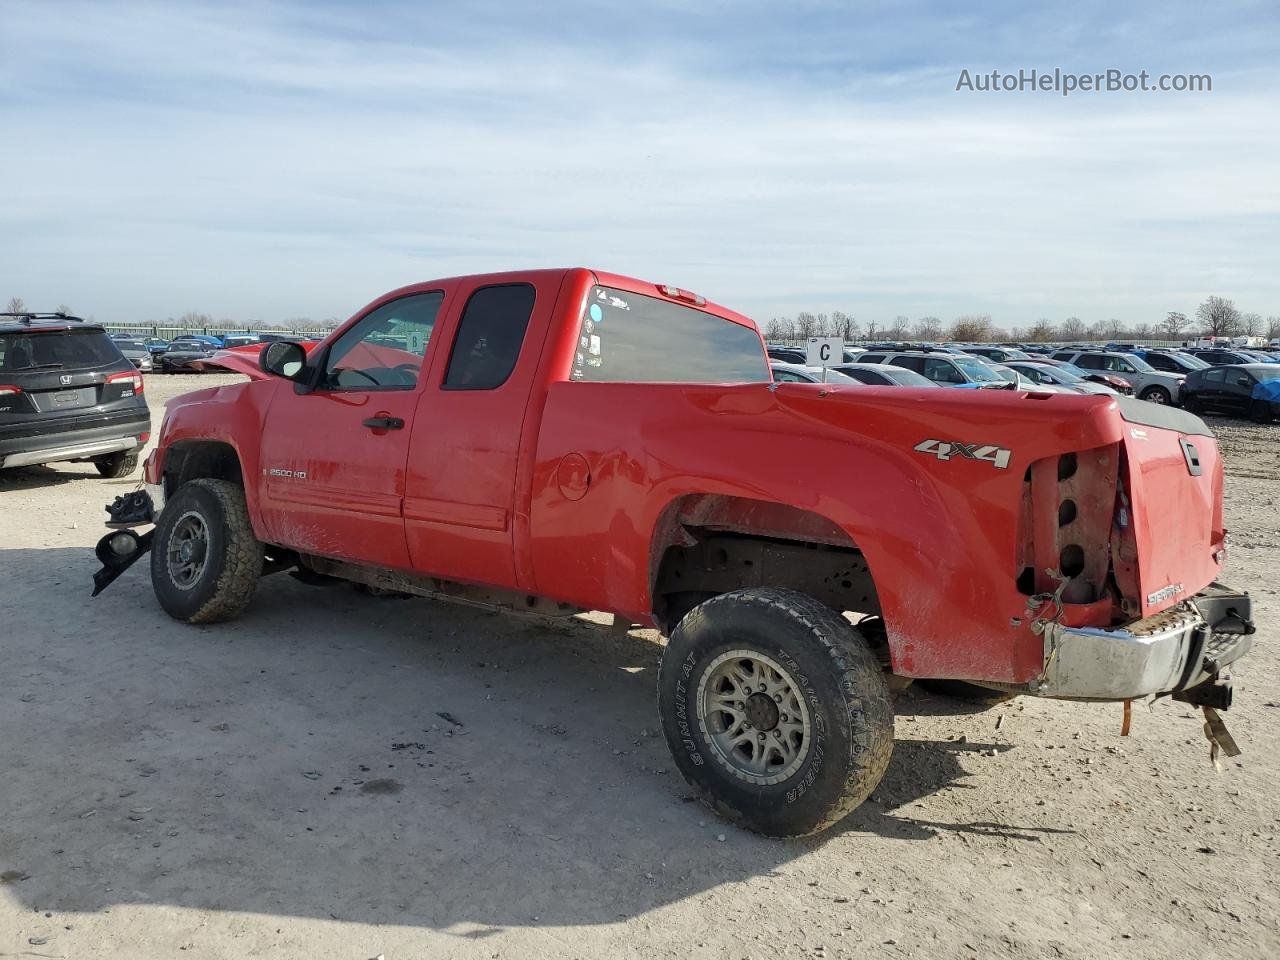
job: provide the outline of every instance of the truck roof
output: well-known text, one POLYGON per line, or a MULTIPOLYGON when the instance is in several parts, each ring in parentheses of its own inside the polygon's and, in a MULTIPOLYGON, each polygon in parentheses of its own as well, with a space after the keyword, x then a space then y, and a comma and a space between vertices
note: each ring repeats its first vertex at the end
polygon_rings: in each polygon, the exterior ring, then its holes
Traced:
POLYGON ((562 267, 504 271, 437 278, 407 285, 380 297, 377 301, 385 301, 416 292, 424 292, 444 283, 459 281, 481 281, 485 284, 520 283, 539 277, 557 276, 567 277, 571 274, 580 271, 590 274, 597 284, 626 290, 630 292, 662 299, 707 312, 755 330, 760 329, 752 319, 729 308, 683 288, 586 267, 562 267))

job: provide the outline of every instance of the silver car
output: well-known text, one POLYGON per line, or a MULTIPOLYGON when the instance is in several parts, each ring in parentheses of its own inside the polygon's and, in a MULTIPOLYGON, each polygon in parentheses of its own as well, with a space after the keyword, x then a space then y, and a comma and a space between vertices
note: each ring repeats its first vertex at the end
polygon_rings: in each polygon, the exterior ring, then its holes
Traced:
POLYGON ((123 355, 133 363, 136 368, 143 372, 153 372, 153 359, 150 349, 144 344, 136 341, 114 340, 115 344, 123 355))
POLYGON ((1083 369, 1101 371, 1114 374, 1129 382, 1137 398, 1159 404, 1179 404, 1181 387, 1186 375, 1157 371, 1142 359, 1128 353, 1093 350, 1066 350, 1053 353, 1053 359, 1070 362, 1083 369))
POLYGON ((1015 370, 1023 376, 1039 385, 1068 387, 1079 393, 1098 395, 1119 396, 1117 392, 1108 386, 1086 380, 1068 370, 1045 363, 1009 361, 1005 365, 1015 370))

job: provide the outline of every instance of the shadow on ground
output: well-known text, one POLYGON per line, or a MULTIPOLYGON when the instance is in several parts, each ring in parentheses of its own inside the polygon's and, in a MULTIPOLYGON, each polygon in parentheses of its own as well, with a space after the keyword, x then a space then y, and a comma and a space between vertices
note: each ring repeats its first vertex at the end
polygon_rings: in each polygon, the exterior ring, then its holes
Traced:
POLYGON ((940 788, 964 788, 963 756, 991 744, 903 740, 877 796, 832 833, 803 843, 766 840, 724 824, 695 802, 671 762, 655 718, 653 680, 660 647, 646 639, 574 620, 550 626, 421 600, 378 600, 343 587, 309 588, 281 575, 263 580, 250 611, 236 623, 205 627, 179 626, 158 611, 142 563, 96 600, 90 600, 91 550, 0 550, 7 620, 0 649, 6 680, 0 699, 0 758, 9 774, 0 783, 0 864, 8 892, 32 910, 95 911, 128 902, 471 930, 477 937, 505 925, 606 923, 724 884, 773 871, 849 830, 910 842, 955 829, 1035 841, 1038 830, 995 823, 948 825, 915 820, 903 808, 940 788))

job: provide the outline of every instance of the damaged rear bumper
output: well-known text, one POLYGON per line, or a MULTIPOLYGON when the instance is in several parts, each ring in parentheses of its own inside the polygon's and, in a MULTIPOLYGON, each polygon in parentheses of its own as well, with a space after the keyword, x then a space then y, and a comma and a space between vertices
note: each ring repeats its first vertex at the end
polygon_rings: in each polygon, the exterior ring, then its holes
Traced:
POLYGON ((1030 685, 1030 692, 1045 697, 1096 700, 1125 700, 1166 693, 1179 694, 1215 680, 1222 668, 1244 656, 1252 648, 1252 598, 1214 583, 1196 596, 1163 613, 1118 628, 1069 627, 1050 622, 1043 633, 1045 666, 1041 677, 1030 685))

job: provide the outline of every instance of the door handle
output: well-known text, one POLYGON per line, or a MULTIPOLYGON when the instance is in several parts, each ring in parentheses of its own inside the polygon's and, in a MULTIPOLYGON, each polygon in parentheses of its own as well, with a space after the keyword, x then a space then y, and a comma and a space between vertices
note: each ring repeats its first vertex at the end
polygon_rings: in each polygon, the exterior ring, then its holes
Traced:
POLYGON ((396 430, 401 429, 405 426, 405 422, 402 418, 389 416, 378 416, 366 419, 362 423, 363 426, 373 429, 396 430))

